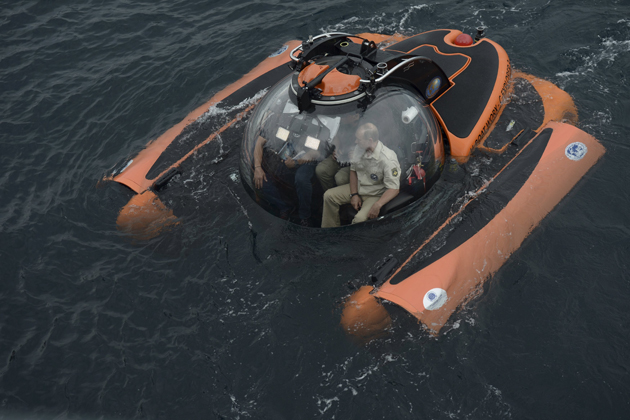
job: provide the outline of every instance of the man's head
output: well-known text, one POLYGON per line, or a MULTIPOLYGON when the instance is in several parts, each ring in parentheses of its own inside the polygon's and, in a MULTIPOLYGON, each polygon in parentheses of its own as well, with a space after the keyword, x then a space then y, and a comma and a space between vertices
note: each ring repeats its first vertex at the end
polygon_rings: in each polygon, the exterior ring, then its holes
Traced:
POLYGON ((365 123, 358 127, 355 133, 355 142, 361 149, 366 150, 373 150, 376 146, 378 142, 379 138, 379 133, 377 128, 374 124, 370 123, 365 123))

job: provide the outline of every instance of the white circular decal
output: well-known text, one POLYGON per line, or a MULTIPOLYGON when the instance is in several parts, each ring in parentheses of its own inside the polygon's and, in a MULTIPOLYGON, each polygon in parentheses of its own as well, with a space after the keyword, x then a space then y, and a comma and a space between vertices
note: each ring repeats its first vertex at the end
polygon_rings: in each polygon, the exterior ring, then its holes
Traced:
POLYGON ((287 50, 288 49, 288 45, 285 45, 282 47, 274 53, 269 56, 271 59, 271 57, 275 57, 281 54, 287 50))
POLYGON ((424 307, 428 310, 435 310, 441 307, 447 300, 447 292, 443 289, 439 288, 435 288, 430 290, 426 293, 424 297, 423 302, 424 307))
POLYGON ((573 142, 567 146, 565 150, 565 154, 570 160, 577 161, 581 160, 586 154, 588 150, 586 145, 580 142, 573 142))

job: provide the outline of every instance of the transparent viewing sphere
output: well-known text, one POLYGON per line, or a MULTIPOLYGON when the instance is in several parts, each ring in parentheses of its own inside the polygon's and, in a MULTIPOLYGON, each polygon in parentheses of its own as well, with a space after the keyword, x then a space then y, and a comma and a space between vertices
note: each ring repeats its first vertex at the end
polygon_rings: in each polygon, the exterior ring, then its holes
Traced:
POLYGON ((270 213, 288 219, 288 215, 316 217, 321 214, 321 197, 326 189, 348 182, 349 165, 362 154, 355 136, 357 129, 369 122, 377 128, 379 141, 396 153, 400 166, 400 193, 413 196, 410 202, 422 196, 440 176, 445 156, 441 130, 432 113, 421 97, 408 89, 398 86, 383 86, 376 90, 371 101, 351 100, 345 103, 318 105, 308 112, 299 112, 294 95, 290 92, 291 76, 288 76, 271 89, 256 108, 247 126, 242 144, 240 166, 242 181, 253 198, 270 213), (309 202, 310 210, 304 206, 309 202))

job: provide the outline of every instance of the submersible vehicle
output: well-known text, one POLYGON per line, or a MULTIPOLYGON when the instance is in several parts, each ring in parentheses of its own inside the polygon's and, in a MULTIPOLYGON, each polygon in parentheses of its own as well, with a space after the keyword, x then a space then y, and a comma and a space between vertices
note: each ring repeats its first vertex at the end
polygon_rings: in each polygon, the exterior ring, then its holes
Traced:
MULTIPOLYGON (((389 259, 370 283, 358 288, 345 302, 340 325, 351 334, 364 337, 377 335, 392 322, 384 303, 397 305, 413 315, 428 329, 437 333, 456 309, 473 296, 483 282, 496 272, 527 236, 606 152, 596 139, 577 128, 577 111, 570 96, 550 82, 513 70, 505 49, 479 32, 475 39, 457 30, 439 29, 408 37, 396 35, 331 33, 288 43, 237 82, 227 87, 153 142, 110 177, 137 193, 117 216, 118 229, 149 238, 180 222, 176 213, 161 200, 172 179, 194 169, 196 156, 202 148, 227 137, 242 137, 240 167, 242 185, 261 208, 291 223, 301 221, 298 210, 306 195, 310 201, 311 218, 317 225, 321 217, 321 198, 324 188, 315 174, 317 165, 334 154, 339 170, 352 161, 355 129, 365 121, 377 126, 381 142, 396 153, 401 169, 399 194, 382 208, 379 217, 364 224, 386 223, 390 217, 416 217, 430 207, 437 190, 449 190, 449 182, 462 176, 463 167, 479 156, 495 159, 489 170, 477 176, 483 181, 479 188, 457 198, 458 206, 451 206, 415 250, 411 250, 404 261, 389 259), (262 168, 265 182, 274 186, 269 192, 255 183, 257 168, 262 168), (211 111, 218 102, 228 111, 219 118, 211 111), (296 176, 302 166, 310 166, 306 180, 296 176), (284 213, 279 203, 296 210, 284 213)), ((362 229, 360 225, 349 226, 353 208, 346 207, 340 229, 362 229)))

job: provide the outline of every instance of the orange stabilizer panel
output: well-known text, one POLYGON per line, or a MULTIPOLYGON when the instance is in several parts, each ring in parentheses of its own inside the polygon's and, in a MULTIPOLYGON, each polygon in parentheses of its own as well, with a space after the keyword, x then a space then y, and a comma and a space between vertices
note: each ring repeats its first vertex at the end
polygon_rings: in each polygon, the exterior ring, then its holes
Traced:
POLYGON ((388 280, 374 295, 400 305, 434 331, 439 331, 457 307, 473 297, 485 280, 498 270, 529 234, 575 185, 605 152, 604 147, 593 137, 573 126, 553 121, 546 126, 554 130, 541 159, 530 177, 510 202, 485 227, 463 244, 439 260, 395 285, 388 280), (440 308, 432 311, 424 308, 423 299, 426 293, 433 288, 442 288, 447 292, 448 300, 440 308), (569 159, 564 151, 573 142, 582 142, 588 149, 586 155, 578 161, 569 159))
POLYGON ((291 50, 299 45, 300 41, 291 41, 285 44, 289 47, 280 55, 267 58, 238 81, 230 85, 215 95, 207 102, 190 113, 186 118, 153 141, 133 159, 132 163, 120 174, 112 179, 127 186, 136 192, 141 193, 151 186, 155 180, 162 174, 151 180, 146 179, 146 175, 162 153, 183 130, 187 126, 208 111, 211 106, 215 105, 242 87, 264 74, 289 61, 289 54, 291 50))
POLYGON ((525 73, 516 71, 513 78, 522 78, 530 82, 542 99, 544 110, 544 119, 541 127, 552 121, 566 122, 575 125, 578 121, 578 112, 573 100, 569 94, 550 82, 525 73))
POLYGON ((152 191, 146 191, 142 193, 134 195, 131 199, 121 210, 117 219, 117 229, 122 232, 128 233, 138 240, 147 240, 157 236, 165 229, 179 223, 172 210, 168 209, 152 191))
POLYGON ((386 329, 391 326, 391 319, 387 311, 370 292, 374 289, 370 286, 362 286, 346 300, 342 314, 341 323, 343 330, 360 341, 368 341, 384 334, 386 329))

